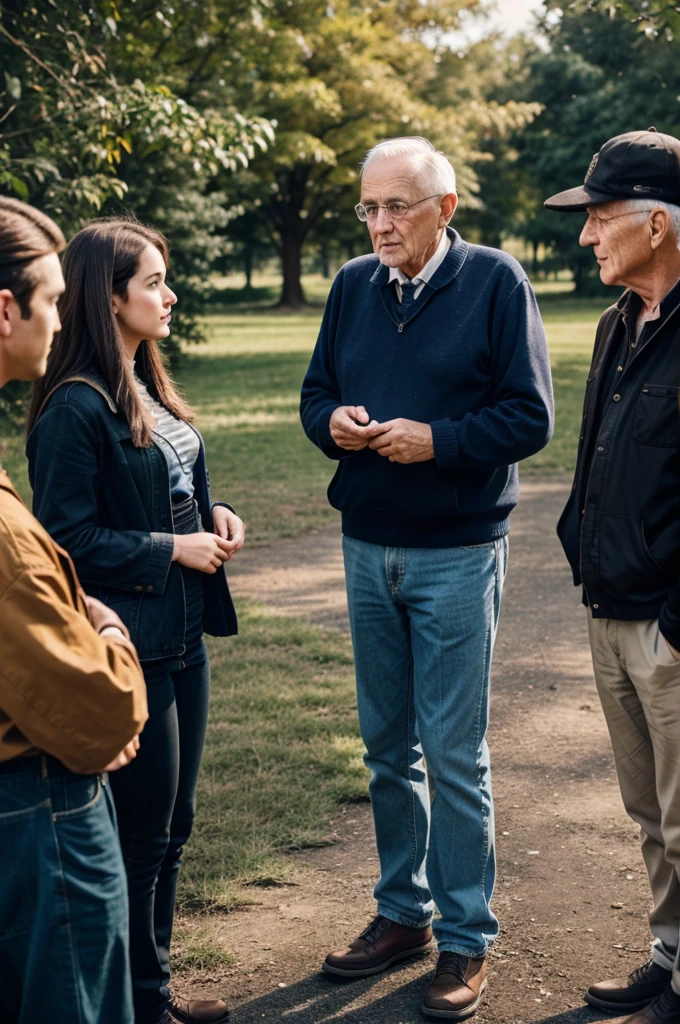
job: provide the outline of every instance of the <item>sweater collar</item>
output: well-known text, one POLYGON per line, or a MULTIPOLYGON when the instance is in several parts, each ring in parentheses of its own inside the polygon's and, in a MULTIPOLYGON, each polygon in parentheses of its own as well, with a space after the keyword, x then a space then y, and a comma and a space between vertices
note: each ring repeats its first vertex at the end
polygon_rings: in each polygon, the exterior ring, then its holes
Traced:
MULTIPOLYGON (((427 284, 432 290, 437 290, 446 286, 455 278, 463 266, 469 250, 469 246, 453 228, 447 226, 446 233, 451 242, 450 247, 443 260, 427 284)), ((382 287, 389 285, 390 281, 390 268, 380 263, 369 281, 373 284, 382 287)))

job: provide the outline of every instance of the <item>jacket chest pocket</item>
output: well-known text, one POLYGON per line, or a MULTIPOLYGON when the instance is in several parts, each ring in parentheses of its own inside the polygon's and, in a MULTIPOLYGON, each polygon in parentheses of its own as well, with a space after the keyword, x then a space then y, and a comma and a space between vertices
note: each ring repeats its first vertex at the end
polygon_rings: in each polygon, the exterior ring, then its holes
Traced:
POLYGON ((666 385, 644 384, 636 405, 633 429, 633 439, 643 445, 659 447, 680 447, 680 388, 666 385))

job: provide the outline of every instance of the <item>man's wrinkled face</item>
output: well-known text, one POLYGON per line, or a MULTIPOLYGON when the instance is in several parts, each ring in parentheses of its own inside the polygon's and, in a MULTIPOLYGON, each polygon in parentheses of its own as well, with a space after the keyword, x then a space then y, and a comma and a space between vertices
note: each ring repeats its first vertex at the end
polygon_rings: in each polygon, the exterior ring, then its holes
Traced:
MULTIPOLYGON (((374 250, 383 265, 400 268, 409 276, 414 276, 434 254, 440 237, 440 230, 451 218, 442 214, 442 195, 420 203, 407 211, 402 219, 391 218, 386 209, 379 209, 376 217, 367 223, 374 250)), ((392 202, 415 203, 432 194, 429 175, 419 169, 420 162, 411 155, 396 157, 375 157, 364 170, 361 185, 361 202, 365 205, 374 204, 383 207, 392 202)))
POLYGON ((625 285, 649 262, 653 252, 650 243, 650 235, 647 216, 639 211, 631 212, 624 201, 613 201, 588 207, 588 218, 579 238, 581 246, 591 246, 598 263, 602 282, 607 285, 625 285))

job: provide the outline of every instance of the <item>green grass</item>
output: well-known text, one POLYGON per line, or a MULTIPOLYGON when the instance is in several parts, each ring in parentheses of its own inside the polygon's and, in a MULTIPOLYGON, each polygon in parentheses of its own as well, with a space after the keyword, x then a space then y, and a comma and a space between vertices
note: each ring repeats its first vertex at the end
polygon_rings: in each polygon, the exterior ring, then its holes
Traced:
POLYGON ((279 858, 283 851, 318 845, 324 841, 324 828, 338 802, 364 798, 369 780, 362 759, 363 749, 358 730, 350 638, 291 619, 278 617, 249 602, 239 603, 240 635, 228 641, 210 641, 213 687, 207 745, 197 795, 197 821, 183 861, 180 902, 185 910, 227 908, 248 900, 248 887, 284 881, 286 869, 279 858))
MULTIPOLYGON (((178 379, 197 411, 197 424, 205 436, 214 496, 231 502, 247 522, 249 546, 273 543, 279 538, 296 536, 334 520, 337 514, 327 504, 326 489, 335 468, 305 437, 298 419, 299 388, 318 332, 321 309, 312 309, 297 315, 264 312, 217 314, 204 318, 210 341, 189 349, 178 379)), ((562 474, 572 472, 576 454, 583 393, 597 320, 607 301, 600 299, 578 301, 561 292, 539 296, 550 348, 556 398, 556 431, 550 446, 522 464, 523 473, 562 474)), ((21 438, 10 438, 3 461, 23 496, 30 497, 21 438)), ((327 283, 313 278, 313 288, 318 292, 327 283)))
MULTIPOLYGON (((266 311, 220 313, 204 318, 210 341, 189 349, 178 380, 197 411, 197 424, 205 438, 214 496, 232 502, 247 523, 249 545, 271 544, 280 538, 297 536, 334 520, 337 514, 327 505, 326 489, 335 468, 305 437, 298 419, 299 390, 318 331, 322 310, 315 308, 295 315, 266 311)), ((538 295, 551 353, 556 405, 556 430, 550 446, 522 464, 523 473, 562 474, 571 472, 575 461, 584 386, 598 317, 606 304, 604 299, 575 300, 560 291, 538 295)), ((15 437, 8 440, 3 461, 23 497, 30 498, 22 440, 15 437)), ((320 278, 311 278, 309 290, 318 298, 328 284, 320 278)))
POLYGON ((607 300, 597 299, 576 300, 559 295, 538 296, 549 346, 555 398, 555 429, 553 439, 544 450, 522 463, 521 472, 533 474, 557 474, 572 473, 575 464, 586 378, 590 363, 597 321, 607 304, 607 300))
MULTIPOLYGON (((212 641, 213 692, 207 747, 198 788, 196 829, 183 858, 175 969, 206 971, 231 962, 215 922, 194 912, 228 908, 257 900, 257 885, 286 883, 285 851, 324 842, 324 828, 339 801, 364 798, 368 786, 357 722, 350 639, 288 618, 279 618, 250 603, 239 604, 241 635, 228 641, 212 641)), ((206 439, 214 496, 232 501, 249 525, 249 544, 274 543, 278 538, 298 535, 337 518, 324 493, 335 466, 307 441, 298 422, 299 389, 317 333, 321 312, 317 309, 290 316, 260 311, 212 315, 205 319, 211 341, 189 351, 179 380, 197 411, 197 423, 206 439)), ((557 414, 556 435, 548 448, 524 464, 525 473, 568 473, 575 459, 583 392, 597 320, 605 301, 576 302, 567 295, 540 295, 553 367, 557 414)), ((21 438, 9 439, 3 461, 25 497, 29 495, 21 438)))
POLYGON ((295 536, 328 522, 334 514, 327 504, 326 489, 335 467, 305 438, 298 416, 300 386, 318 330, 320 313, 311 316, 220 316, 208 320, 212 340, 200 350, 190 350, 180 381, 198 414, 197 424, 205 439, 214 497, 229 501, 247 522, 249 544, 266 544, 282 537, 295 536))

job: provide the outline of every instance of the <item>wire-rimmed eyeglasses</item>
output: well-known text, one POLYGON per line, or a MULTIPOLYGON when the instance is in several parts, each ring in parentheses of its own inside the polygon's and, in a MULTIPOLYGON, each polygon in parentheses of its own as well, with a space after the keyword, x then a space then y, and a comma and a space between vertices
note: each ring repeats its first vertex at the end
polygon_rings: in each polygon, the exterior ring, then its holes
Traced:
POLYGON ((397 220, 402 218, 407 214, 408 210, 430 199, 439 198, 444 194, 438 194, 429 196, 410 204, 400 201, 395 200, 383 205, 371 203, 366 204, 358 203, 355 207, 355 211, 359 220, 363 222, 371 221, 376 219, 380 210, 384 209, 391 220, 397 220))

